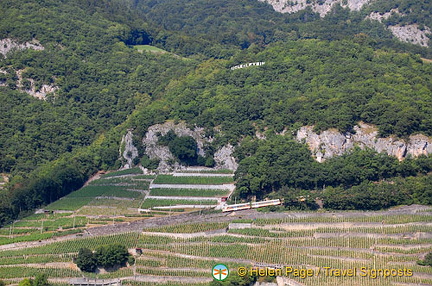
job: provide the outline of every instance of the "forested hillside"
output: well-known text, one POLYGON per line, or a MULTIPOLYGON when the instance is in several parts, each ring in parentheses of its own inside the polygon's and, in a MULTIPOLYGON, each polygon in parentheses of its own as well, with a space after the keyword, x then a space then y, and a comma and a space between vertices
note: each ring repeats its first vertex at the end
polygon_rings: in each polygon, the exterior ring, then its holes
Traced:
MULTIPOLYGON (((406 24, 419 24, 421 29, 431 27, 429 14, 432 8, 428 1, 373 1, 358 11, 351 11, 338 5, 334 5, 331 11, 323 17, 309 7, 302 9, 295 13, 288 13, 282 14, 275 11, 271 5, 257 0, 242 0, 238 1, 224 0, 207 1, 203 0, 141 0, 134 2, 134 7, 145 16, 148 22, 172 32, 168 33, 160 33, 154 37, 154 43, 163 46, 167 49, 180 51, 186 54, 203 53, 212 57, 223 57, 232 53, 232 49, 226 48, 245 48, 253 44, 261 46, 278 41, 291 41, 301 39, 307 39, 338 40, 357 37, 361 37, 375 47, 389 47, 401 51, 408 51, 421 54, 426 57, 431 57, 431 49, 400 42, 387 27, 391 25, 406 24), (381 22, 368 18, 370 14, 378 12, 383 14, 393 9, 399 9, 400 13, 393 13, 381 22)), ((266 1, 288 6, 302 1, 266 1)), ((323 5, 323 1, 303 1, 323 5)))
POLYGON ((98 170, 119 167, 118 152, 121 136, 125 129, 120 126, 136 108, 148 104, 152 99, 152 94, 163 90, 172 78, 180 78, 195 66, 196 62, 168 54, 139 53, 131 44, 148 44, 147 25, 129 9, 124 1, 1 1, 0 6, 0 39, 10 39, 14 42, 21 43, 37 40, 44 50, 13 49, 0 59, 0 97, 1 103, 0 172, 11 174, 10 190, 3 190, 1 203, 2 213, 7 218, 40 205, 48 203, 80 187, 86 178, 98 170), (58 89, 42 100, 31 97, 25 92, 32 81, 36 90, 40 90, 43 84, 54 86, 58 89))
POLYGON ((237 171, 237 195, 247 200, 254 196, 262 199, 270 193, 279 198, 283 192, 289 207, 295 206, 300 192, 311 199, 311 205, 303 208, 313 208, 315 197, 326 197, 326 207, 349 209, 375 209, 405 203, 431 203, 429 190, 430 176, 421 177, 432 170, 432 162, 430 158, 409 159, 399 163, 396 158, 370 151, 355 150, 341 158, 334 158, 322 164, 315 162, 306 146, 294 140, 297 129, 305 125, 313 125, 318 132, 334 127, 343 132, 353 132, 352 128, 357 122, 362 121, 375 124, 381 136, 395 135, 403 139, 412 134, 421 133, 430 136, 431 125, 432 65, 424 62, 417 56, 398 54, 388 50, 373 50, 369 45, 352 41, 331 41, 305 40, 282 44, 273 44, 264 49, 252 47, 239 53, 230 60, 207 61, 181 82, 171 86, 166 90, 164 98, 135 113, 130 122, 137 136, 143 136, 148 126, 143 122, 159 123, 169 119, 184 120, 190 124, 205 127, 208 133, 216 137, 214 148, 228 142, 234 145, 240 142, 236 155, 240 165, 237 171), (263 66, 231 70, 233 65, 256 61, 266 62, 263 66), (256 133, 266 136, 266 140, 256 139, 256 133), (370 200, 373 193, 377 196, 375 203, 370 200), (213 133, 216 128, 222 129, 222 133, 213 133), (366 203, 356 196, 365 196, 366 203), (402 179, 419 175, 417 179, 402 179), (378 185, 370 182, 384 181, 378 185), (392 201, 385 201, 386 196, 392 201), (162 105, 164 112, 160 112, 162 105))
MULTIPOLYGON (((89 176, 99 170, 120 168, 119 151, 121 138, 129 127, 133 129, 135 143, 139 143, 149 126, 169 120, 181 120, 192 126, 204 127, 207 135, 215 138, 210 148, 215 148, 228 142, 237 147, 237 159, 240 165, 237 175, 239 196, 243 198, 274 196, 286 191, 288 196, 304 191, 314 192, 327 186, 329 191, 362 193, 363 189, 374 190, 372 181, 389 179, 399 183, 397 192, 406 190, 406 183, 416 179, 419 187, 404 197, 388 204, 372 206, 327 205, 336 208, 378 208, 400 203, 420 202, 430 203, 423 190, 429 185, 429 177, 416 177, 430 172, 430 160, 425 158, 400 163, 381 155, 355 151, 352 155, 370 160, 372 166, 386 162, 388 169, 377 171, 370 167, 372 174, 348 176, 362 166, 356 165, 341 175, 321 170, 336 170, 341 158, 322 165, 313 161, 305 146, 290 138, 301 125, 314 125, 317 132, 334 127, 343 132, 350 131, 359 120, 378 126, 381 136, 396 136, 402 139, 419 132, 431 137, 432 65, 422 58, 430 56, 431 49, 401 43, 393 38, 388 30, 378 22, 363 21, 363 16, 338 7, 324 19, 309 9, 288 15, 275 12, 270 5, 253 0, 177 1, 80 0, 66 1, 45 0, 41 1, 7 0, 0 2, 0 39, 18 43, 37 42, 43 49, 13 49, 0 56, 0 173, 7 173, 11 181, 0 193, 0 224, 32 209, 51 202, 80 187, 89 176), (287 153, 270 154, 276 168, 260 164, 273 144, 280 144, 287 153), (292 171, 266 173, 288 165, 303 164, 310 167, 296 173, 296 178, 287 177, 292 171), (39 99, 29 96, 29 90, 41 91, 44 86, 52 87, 53 92, 39 99), (259 61, 266 62, 263 66, 232 70, 233 65, 259 61), (164 49, 166 53, 152 53, 137 45, 152 45, 164 49), (267 140, 259 141, 254 137, 257 132, 267 135, 267 140), (282 139, 274 134, 286 134, 282 139)), ((415 15, 402 21, 415 21, 415 15)), ((141 146, 139 159, 145 158, 141 146)))

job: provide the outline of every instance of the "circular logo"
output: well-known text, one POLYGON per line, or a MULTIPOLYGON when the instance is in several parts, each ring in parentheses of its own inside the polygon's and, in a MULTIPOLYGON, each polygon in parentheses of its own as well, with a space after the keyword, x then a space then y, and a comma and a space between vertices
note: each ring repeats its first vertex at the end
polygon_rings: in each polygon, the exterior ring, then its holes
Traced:
POLYGON ((214 279, 218 281, 222 281, 226 279, 227 278, 229 274, 229 270, 227 266, 223 264, 216 264, 212 269, 212 275, 214 279))

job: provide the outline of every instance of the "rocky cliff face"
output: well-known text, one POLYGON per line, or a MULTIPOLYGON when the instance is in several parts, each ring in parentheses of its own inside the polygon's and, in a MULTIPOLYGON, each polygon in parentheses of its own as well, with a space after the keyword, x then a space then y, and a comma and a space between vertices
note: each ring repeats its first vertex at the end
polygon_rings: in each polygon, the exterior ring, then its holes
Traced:
POLYGON ((0 42, 0 54, 3 54, 4 57, 7 57, 7 54, 12 51, 15 50, 31 49, 38 50, 44 50, 44 47, 36 40, 35 39, 30 42, 20 43, 18 41, 11 39, 7 38, 5 39, 1 39, 0 42))
MULTIPOLYGON (((159 165, 158 170, 163 172, 167 172, 173 169, 180 169, 183 167, 177 163, 172 164, 171 162, 174 158, 174 157, 167 146, 162 146, 158 144, 158 134, 165 135, 172 129, 177 136, 190 136, 197 142, 198 154, 205 157, 204 146, 207 142, 212 142, 212 138, 205 137, 203 128, 196 127, 196 128, 192 130, 187 127, 185 123, 180 123, 176 124, 172 121, 169 121, 163 124, 157 124, 150 127, 149 128, 143 139, 143 143, 146 147, 145 152, 151 160, 156 158, 161 160, 159 165)), ((214 157, 216 164, 215 168, 237 170, 237 164, 232 154, 234 149, 231 145, 227 145, 216 151, 214 157)))
POLYGON ((133 163, 132 163, 134 158, 138 156, 138 150, 133 144, 133 138, 132 140, 133 135, 131 131, 129 130, 126 135, 124 135, 121 142, 120 157, 122 157, 126 160, 126 164, 124 165, 122 169, 128 169, 132 167, 133 163))
MULTIPOLYGON (((28 78, 23 78, 22 74, 26 69, 22 69, 20 70, 15 70, 16 76, 17 77, 16 86, 19 90, 39 99, 46 99, 47 94, 55 93, 59 89, 57 86, 44 84, 38 89, 36 87, 36 83, 34 79, 28 78), (28 81, 29 85, 28 87, 24 87, 23 81, 28 81)), ((18 41, 11 39, 8 38, 0 40, 0 53, 6 58, 9 53, 16 50, 32 49, 37 50, 44 50, 45 48, 35 39, 30 42, 20 43, 18 41)), ((7 85, 6 81, 0 81, 0 86, 5 86, 7 85)), ((5 74, 9 73, 5 70, 0 69, 0 73, 5 74)))
POLYGON ((311 7, 313 11, 319 13, 321 17, 323 17, 330 12, 333 7, 337 4, 339 4, 343 7, 352 10, 359 10, 365 5, 372 1, 370 0, 327 0, 323 1, 309 0, 260 0, 258 1, 270 3, 276 11, 283 13, 294 13, 306 9, 307 7, 311 7))
POLYGON ((388 27, 395 37, 396 37, 401 41, 425 47, 429 47, 429 39, 428 35, 431 35, 432 33, 429 27, 425 26, 424 30, 420 30, 418 24, 411 24, 413 25, 393 26, 388 27))
MULTIPOLYGON (((266 2, 273 6, 274 10, 283 13, 294 13, 310 7, 314 12, 319 13, 320 17, 324 17, 331 11, 334 6, 338 4, 345 8, 348 8, 352 11, 357 11, 362 9, 366 5, 374 0, 293 0, 258 0, 262 2, 266 2)), ((429 36, 432 35, 431 28, 426 26, 424 28, 420 29, 418 24, 412 24, 410 25, 405 25, 389 26, 387 27, 397 39, 401 41, 425 47, 429 47, 429 36)), ((383 13, 374 12, 365 18, 371 20, 375 20, 380 22, 384 19, 388 19, 391 15, 396 14, 403 17, 404 14, 400 13, 398 9, 392 9, 391 11, 383 13)))
POLYGON ((16 83, 17 88, 21 91, 26 93, 36 98, 43 100, 45 100, 47 95, 50 94, 55 94, 55 92, 59 89, 57 86, 53 85, 48 85, 44 84, 38 89, 36 89, 36 81, 30 78, 23 78, 22 74, 25 70, 17 70, 16 73, 18 79, 16 83), (29 88, 25 88, 23 84, 24 80, 27 80, 30 84, 29 88))
POLYGON ((319 134, 313 132, 313 127, 309 126, 302 127, 297 133, 297 140, 308 144, 311 151, 317 161, 321 162, 328 158, 341 155, 356 146, 363 148, 367 147, 375 150, 378 152, 384 152, 401 160, 410 155, 414 157, 421 155, 427 155, 432 153, 432 138, 422 135, 412 135, 407 142, 400 139, 392 138, 378 138, 378 130, 374 126, 359 122, 358 126, 354 126, 355 134, 348 133, 343 134, 335 130, 327 130, 319 134))
MULTIPOLYGON (((388 29, 391 31, 393 35, 401 41, 425 47, 429 47, 429 39, 428 35, 431 35, 432 33, 430 28, 426 26, 421 30, 417 24, 413 24, 411 25, 406 25, 388 26, 388 29)), ((381 22, 389 18, 393 15, 406 16, 406 15, 402 13, 397 9, 392 9, 391 11, 384 13, 374 12, 367 16, 366 19, 373 20, 381 22)))

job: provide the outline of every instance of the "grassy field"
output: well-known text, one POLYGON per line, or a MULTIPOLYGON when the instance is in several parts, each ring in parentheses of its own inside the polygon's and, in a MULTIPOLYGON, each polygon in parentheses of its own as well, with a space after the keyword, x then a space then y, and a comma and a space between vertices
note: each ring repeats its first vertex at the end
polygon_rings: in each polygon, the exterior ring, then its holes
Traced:
POLYGON ((229 177, 193 177, 195 176, 187 177, 177 177, 170 175, 158 175, 156 179, 154 181, 155 184, 220 184, 233 183, 233 178, 229 177))
POLYGON ((168 52, 164 50, 154 46, 146 45, 134 45, 133 48, 140 52, 146 51, 156 53, 166 53, 168 52))
POLYGON ((128 191, 126 190, 130 187, 128 186, 87 186, 77 191, 73 192, 67 196, 68 198, 83 197, 91 197, 93 198, 99 196, 109 196, 128 197, 126 198, 133 197, 139 197, 140 193, 132 191, 128 191))
POLYGON ((148 190, 150 183, 150 181, 146 179, 136 179, 133 177, 120 177, 116 176, 114 177, 110 177, 97 180, 90 182, 86 188, 92 187, 95 189, 100 189, 102 192, 104 188, 106 190, 117 189, 121 189, 148 190))

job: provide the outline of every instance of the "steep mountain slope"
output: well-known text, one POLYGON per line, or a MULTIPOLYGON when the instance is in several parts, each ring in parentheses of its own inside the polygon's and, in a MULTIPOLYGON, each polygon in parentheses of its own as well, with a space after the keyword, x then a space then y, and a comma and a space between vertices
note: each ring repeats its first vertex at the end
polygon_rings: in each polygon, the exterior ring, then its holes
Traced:
POLYGON ((245 48, 252 44, 263 45, 277 41, 287 41, 312 38, 331 40, 350 38, 361 35, 378 47, 387 46, 403 51, 409 50, 415 53, 419 53, 426 57, 430 57, 432 49, 425 49, 428 42, 428 26, 430 29, 430 3, 422 1, 369 1, 363 0, 291 1, 287 0, 275 1, 240 0, 242 1, 218 0, 209 2, 202 0, 158 0, 154 1, 146 0, 135 1, 136 10, 144 14, 147 20, 170 31, 180 32, 182 36, 169 34, 159 35, 154 38, 155 42, 169 49, 181 49, 183 53, 201 52, 212 57, 221 57, 228 52, 220 52, 220 45, 245 48), (189 49, 184 48, 184 42, 189 42, 189 49), (209 48, 209 42, 214 42, 215 46, 209 48), (197 38, 201 39, 201 44, 197 43, 197 38), (400 42, 397 38, 409 44, 400 42))
POLYGON ((39 164, 57 158, 61 153, 69 152, 78 147, 89 145, 98 135, 123 122, 136 106, 151 99, 151 94, 164 86, 174 76, 178 77, 193 65, 193 61, 186 61, 167 55, 160 56, 147 53, 138 53, 124 44, 133 41, 140 29, 142 37, 144 24, 137 28, 128 23, 129 19, 123 11, 113 5, 117 2, 108 1, 114 11, 105 13, 120 18, 121 22, 110 21, 108 16, 102 13, 103 2, 93 8, 102 11, 96 12, 79 2, 62 3, 46 1, 25 3, 25 1, 2 1, 1 41, 3 49, 3 55, 0 61, 1 78, 2 124, 0 171, 10 172, 14 170, 29 171, 39 164), (46 100, 45 102, 29 98, 24 92, 46 100), (37 42, 37 46, 28 42, 37 42), (27 25, 20 25, 23 20, 27 25))
MULTIPOLYGON (((141 139, 146 133, 149 124, 162 123, 166 120, 183 120, 193 126, 204 127, 206 133, 213 137, 212 147, 216 149, 229 142, 237 146, 235 154, 239 164, 236 174, 237 182, 237 196, 247 199, 264 197, 270 195, 276 197, 285 196, 289 207, 298 205, 297 196, 309 197, 309 207, 316 207, 315 197, 325 197, 328 204, 338 208, 380 208, 405 203, 430 203, 429 187, 431 176, 423 176, 432 170, 432 157, 409 158, 400 162, 394 157, 371 150, 352 148, 345 154, 321 164, 314 161, 308 148, 297 141, 295 137, 302 126, 313 125, 316 133, 333 127, 340 130, 343 140, 356 132, 355 125, 360 121, 376 124, 379 136, 394 137, 380 140, 390 145, 377 151, 390 151, 403 143, 410 135, 421 133, 427 147, 432 138, 430 113, 432 65, 424 62, 417 56, 372 49, 369 45, 346 40, 329 42, 314 40, 304 40, 288 43, 270 45, 262 50, 252 47, 239 53, 230 60, 210 60, 202 64, 183 80, 167 88, 164 98, 136 112, 130 119, 129 126, 134 129, 134 135, 141 139), (361 196, 365 193, 376 196, 377 203, 345 204, 343 197, 350 193, 354 197, 361 196), (395 194, 390 201, 383 199, 391 193, 395 194), (243 68, 231 69, 243 63, 243 68), (418 188, 411 188, 411 184, 418 184, 418 188), (248 65, 255 62, 262 65, 248 65)), ((337 148, 330 139, 315 148, 323 153, 337 148)), ((430 149, 420 151, 414 155, 427 154, 430 149)), ((308 141, 314 139, 302 137, 308 141)), ((345 152, 338 150, 339 155, 345 152)))
MULTIPOLYGON (((393 178, 395 174, 404 177, 428 172, 429 161, 400 165, 391 159, 371 156, 390 162, 390 171, 368 176, 322 180, 323 174, 297 172, 298 178, 291 179, 278 172, 279 180, 260 170, 249 171, 248 161, 261 160, 259 146, 263 152, 272 145, 275 134, 287 134, 286 148, 300 154, 307 164, 315 164, 306 147, 296 146, 290 136, 302 126, 313 124, 316 132, 336 127, 340 132, 351 131, 359 121, 377 125, 380 136, 397 136, 403 139, 418 132, 431 136, 431 66, 420 59, 429 55, 432 49, 398 42, 379 21, 364 21, 374 7, 366 5, 358 12, 350 13, 338 4, 323 18, 310 9, 291 14, 280 14, 268 4, 253 0, 230 1, 226 0, 162 0, 152 1, 104 0, 42 1, 6 0, 0 2, 0 40, 2 45, 0 61, 0 171, 11 174, 11 181, 0 194, 0 222, 16 217, 20 213, 50 202, 78 188, 89 175, 101 169, 118 168, 121 164, 118 154, 122 152, 121 138, 130 127, 138 156, 129 158, 129 164, 143 163, 153 166, 157 161, 144 156, 145 146, 139 144, 149 127, 167 120, 183 121, 192 129, 202 127, 209 142, 206 157, 199 157, 193 149, 189 158, 178 152, 177 158, 189 162, 213 165, 215 152, 224 146, 238 146, 237 158, 243 173, 239 172, 239 189, 243 197, 260 196, 288 187, 308 190, 328 185, 345 190, 369 180, 393 178), (142 45, 155 44, 169 53, 146 53, 142 45), (266 64, 231 70, 233 66, 257 62, 266 64), (250 138, 257 134, 269 140, 259 141, 250 138)), ((174 136, 168 140, 185 143, 187 153, 195 146, 191 139, 174 136)), ((417 16, 411 14, 403 18, 411 24, 417 16)), ((399 12, 408 15, 409 9, 399 6, 399 12)), ((427 12, 415 14, 426 20, 427 12)), ((395 21, 393 16, 380 21, 395 21)), ((322 168, 311 165, 319 173, 322 168)), ((275 159, 281 154, 269 154, 275 159)))
POLYGON ((351 11, 359 11, 359 14, 363 16, 365 21, 377 21, 384 24, 389 31, 397 38, 401 41, 426 47, 430 46, 429 40, 432 35, 431 30, 432 24, 430 14, 432 7, 429 1, 407 1, 401 0, 397 1, 345 0, 332 0, 320 1, 302 0, 298 1, 284 0, 259 0, 268 3, 278 12, 290 14, 309 9, 317 13, 322 17, 327 16, 330 12, 334 12, 336 5, 351 11), (368 16, 364 17, 365 13, 368 16))
POLYGON ((171 54, 160 55, 136 51, 130 44, 149 44, 148 26, 130 10, 124 1, 0 1, 0 40, 3 46, 0 61, 0 171, 12 175, 10 184, 2 193, 0 222, 25 211, 58 198, 79 187, 88 176, 97 170, 121 165, 118 159, 119 139, 124 128, 120 126, 136 107, 145 105, 152 100, 152 95, 162 91, 173 77, 179 78, 190 70, 197 63, 193 60, 186 60, 171 54), (32 96, 39 95, 39 99, 32 96))

